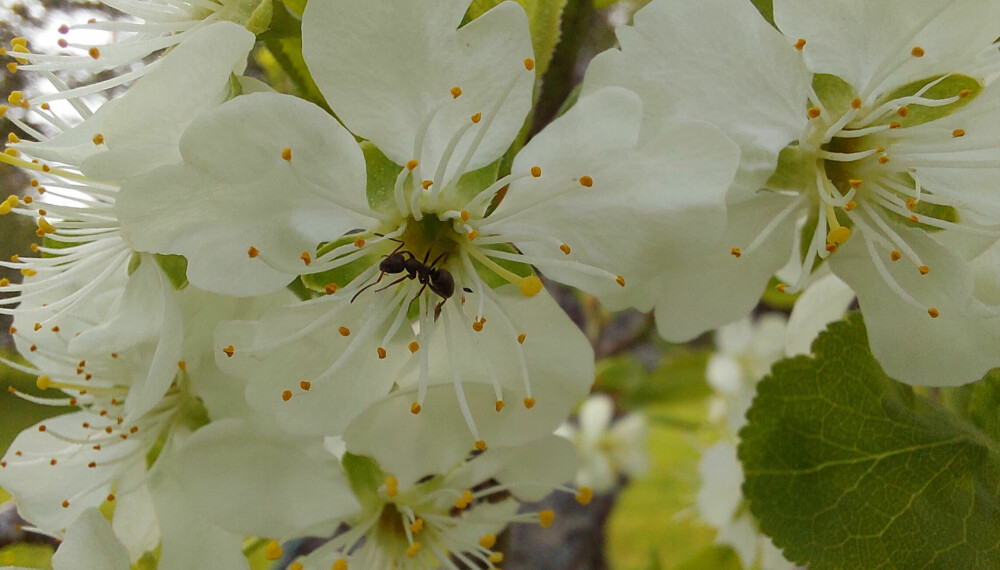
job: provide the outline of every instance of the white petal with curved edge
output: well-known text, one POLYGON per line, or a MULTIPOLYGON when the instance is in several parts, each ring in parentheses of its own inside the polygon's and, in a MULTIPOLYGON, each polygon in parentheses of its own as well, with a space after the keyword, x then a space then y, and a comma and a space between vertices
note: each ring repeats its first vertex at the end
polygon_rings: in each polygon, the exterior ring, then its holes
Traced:
POLYGON ((189 262, 188 276, 192 283, 206 290, 233 295, 255 295, 277 290, 306 268, 299 257, 304 250, 314 253, 318 243, 331 240, 372 221, 365 194, 366 174, 362 152, 349 133, 319 107, 293 97, 270 93, 258 93, 240 97, 202 115, 186 132, 180 144, 186 166, 161 168, 126 182, 118 198, 117 207, 123 234, 136 250, 185 255, 189 262), (252 246, 260 251, 260 259, 249 258, 248 249, 252 246), (291 149, 291 161, 283 158, 285 148, 291 149))
POLYGON ((724 201, 738 161, 739 149, 717 129, 705 123, 676 124, 634 148, 640 136, 641 102, 634 93, 611 86, 581 99, 569 112, 552 123, 519 153, 513 164, 515 173, 528 173, 534 165, 541 167, 541 177, 512 182, 504 200, 482 229, 515 236, 543 236, 541 240, 512 239, 523 253, 542 259, 535 264, 549 277, 592 293, 612 308, 636 307, 648 310, 664 292, 651 282, 666 268, 671 272, 676 262, 708 253, 725 227, 724 201), (571 261, 603 269, 611 274, 599 275, 565 264, 571 261), (567 256, 558 243, 567 244, 572 252, 567 256), (614 276, 623 275, 626 286, 622 288, 614 276))
POLYGON ((326 534, 334 530, 337 519, 351 514, 359 508, 347 481, 333 456, 328 454, 329 460, 320 460, 307 450, 316 446, 321 453, 322 440, 317 438, 298 440, 260 433, 249 423, 236 420, 223 420, 211 424, 195 433, 179 451, 173 470, 184 494, 204 517, 237 534, 276 537, 288 537, 310 532, 326 534))
POLYGON ((994 0, 928 0, 917 3, 905 0, 774 0, 774 17, 778 28, 787 36, 790 43, 802 37, 807 42, 803 50, 806 63, 813 72, 833 74, 847 81, 863 95, 883 82, 893 89, 916 79, 926 78, 943 73, 968 73, 975 55, 984 52, 1000 34, 1000 4, 994 0), (919 46, 925 51, 922 57, 913 57, 910 51, 919 46))
POLYGON ((540 501, 556 487, 570 482, 576 473, 578 461, 576 452, 571 443, 560 437, 551 435, 514 447, 496 447, 488 449, 474 459, 467 462, 448 478, 448 485, 460 488, 472 488, 493 478, 504 486, 521 501, 540 501))
POLYGON ((730 525, 742 498, 741 487, 743 480, 743 473, 736 454, 736 447, 726 443, 717 443, 704 452, 698 466, 702 483, 697 495, 697 509, 706 522, 717 528, 721 528, 730 525))
POLYGON ((129 570, 130 566, 128 553, 115 536, 108 521, 95 507, 82 513, 75 523, 68 527, 65 538, 52 559, 53 570, 129 570))
POLYGON ((835 275, 830 274, 810 285, 796 301, 786 329, 786 354, 790 356, 810 354, 812 341, 831 323, 841 319, 852 303, 855 297, 854 291, 835 275))
MULTIPOLYGON (((483 113, 481 126, 489 129, 466 170, 473 170, 497 160, 514 139, 530 109, 534 74, 526 70, 523 61, 533 56, 527 19, 521 6, 507 1, 457 30, 468 5, 464 2, 423 0, 390 0, 374 3, 364 0, 346 0, 337 2, 318 2, 308 5, 303 16, 303 55, 320 89, 335 112, 351 130, 374 143, 392 160, 401 165, 414 158, 435 170, 451 137, 468 124, 473 113, 483 113), (434 117, 419 156, 414 156, 415 140, 432 113, 434 117), (452 87, 460 87, 462 94, 457 100, 451 94, 452 87), (499 110, 490 114, 499 103, 499 110)), ((456 157, 464 156, 472 139, 470 135, 457 148, 456 157)))
POLYGON ((973 276, 965 263, 920 230, 899 227, 895 230, 921 257, 931 272, 922 276, 910 262, 889 262, 888 252, 879 252, 883 263, 897 282, 924 307, 917 307, 905 301, 889 288, 879 274, 860 236, 852 238, 828 260, 834 273, 855 291, 864 317, 872 353, 890 377, 910 385, 955 386, 978 380, 990 369, 1000 365, 1000 356, 995 349, 1000 343, 1000 318, 996 306, 987 307, 972 296, 974 287, 973 276), (941 314, 937 319, 928 315, 929 308, 935 308, 941 314))
POLYGON ((594 445, 599 437, 607 431, 611 424, 615 408, 613 400, 605 394, 594 394, 581 405, 578 412, 578 419, 580 426, 580 435, 585 445, 594 445))
POLYGON ((805 111, 811 78, 799 55, 780 34, 765 21, 749 2, 738 0, 657 0, 635 13, 634 26, 621 26, 616 31, 622 50, 609 50, 597 56, 588 68, 583 87, 584 95, 613 84, 638 92, 642 98, 650 137, 668 123, 678 120, 698 120, 714 124, 742 148, 741 162, 734 189, 743 200, 763 185, 775 170, 779 151, 800 136, 807 123, 805 111))
MULTIPOLYGON (((147 485, 143 484, 133 491, 116 495, 112 529, 129 553, 131 561, 136 562, 145 552, 154 550, 160 542, 160 529, 152 498, 147 485)), ((144 462, 138 462, 131 465, 128 473, 122 478, 140 482, 146 475, 146 467, 144 462)), ((125 488, 120 483, 118 488, 125 488)))
POLYGON ((396 340, 387 346, 387 358, 380 359, 376 351, 388 325, 382 326, 382 319, 371 319, 375 312, 391 309, 362 296, 352 304, 348 298, 335 295, 268 311, 261 320, 253 322, 232 321, 220 324, 216 332, 216 359, 221 369, 234 376, 248 379, 247 399, 254 408, 274 416, 284 430, 294 433, 332 436, 341 434, 351 420, 371 404, 389 393, 409 352, 405 346, 413 334, 406 325, 396 334, 396 340), (378 326, 374 336, 366 339, 364 332, 378 326), (233 356, 229 358, 223 350, 229 346, 234 346, 233 356), (301 387, 302 380, 310 383, 308 391, 301 387), (351 333, 345 337, 340 330, 343 326, 351 333), (286 401, 283 394, 287 389, 292 396, 286 401))
POLYGON ((727 207, 728 227, 717 249, 704 256, 691 258, 658 276, 654 284, 662 293, 656 306, 656 324, 661 335, 669 341, 678 342, 689 340, 706 331, 745 316, 755 307, 769 279, 789 258, 795 234, 795 216, 788 216, 753 252, 736 259, 730 254, 731 247, 747 247, 761 233, 765 226, 788 206, 792 198, 772 193, 762 193, 757 198, 727 207))

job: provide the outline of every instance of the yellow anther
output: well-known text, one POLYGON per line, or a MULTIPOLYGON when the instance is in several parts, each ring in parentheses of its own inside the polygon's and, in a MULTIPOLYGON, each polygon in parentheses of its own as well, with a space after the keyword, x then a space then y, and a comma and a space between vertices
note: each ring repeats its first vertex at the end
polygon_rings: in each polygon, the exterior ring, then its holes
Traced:
POLYGON ((485 451, 486 449, 486 442, 483 440, 477 440, 474 445, 477 450, 481 451, 485 451))
POLYGON ((856 110, 861 108, 863 103, 861 99, 859 98, 854 98, 851 103, 851 107, 856 110))
POLYGON ((451 95, 456 99, 461 96, 463 92, 461 88, 457 86, 454 86, 450 91, 451 95))
POLYGON ((472 123, 478 124, 481 121, 482 117, 482 112, 478 112, 471 116, 472 123))
POLYGON ((850 200, 844 207, 844 210, 849 212, 854 210, 856 208, 857 204, 854 200, 850 200))
POLYGON ((503 400, 497 400, 495 404, 495 408, 497 412, 500 412, 505 406, 505 404, 503 400))
POLYGON ((538 513, 540 527, 546 528, 552 525, 556 516, 552 510, 546 510, 538 513))
POLYGON ((423 530, 424 526, 424 522, 422 518, 417 518, 414 522, 409 525, 409 530, 414 533, 418 533, 423 530))
POLYGON ((289 401, 292 397, 293 393, 289 390, 286 390, 282 392, 281 397, 285 402, 289 401))
POLYGON ((918 204, 918 201, 914 198, 907 198, 905 202, 907 210, 913 211, 917 208, 918 204))
POLYGON ((534 70, 535 66, 535 63, 534 59, 530 58, 526 58, 523 62, 524 66, 526 70, 530 71, 534 70))
POLYGON ((818 107, 812 107, 808 109, 807 114, 809 118, 813 119, 818 118, 821 114, 821 109, 818 107))
POLYGON ((384 484, 386 488, 386 496, 392 498, 398 494, 398 481, 395 477, 389 476, 384 480, 384 484))
POLYGON ((16 37, 11 40, 11 47, 17 47, 26 48, 27 44, 27 39, 24 37, 16 37))
POLYGON ((414 542, 407 548, 406 553, 409 558, 413 558, 419 553, 421 546, 419 542, 414 542))
POLYGON ((827 236, 827 243, 838 245, 846 243, 851 235, 851 229, 841 226, 830 230, 827 236))
POLYGON ((416 341, 411 341, 408 346, 408 350, 409 349, 411 353, 415 353, 419 350, 420 346, 418 342, 416 341))
POLYGON ((10 282, 8 278, 3 278, 1 279, 0 280, 0 287, 5 287, 9 286, 10 282))
POLYGON ((20 270, 20 272, 23 276, 30 277, 37 275, 37 271, 33 269, 27 268, 25 268, 20 270))
POLYGON ((526 337, 526 333, 520 333, 517 338, 517 340, 519 344, 523 344, 525 341, 526 337))
MULTIPOLYGON (((63 508, 67 508, 70 506, 70 502, 68 500, 64 500, 61 504, 61 505, 63 508)), ((54 459, 53 461, 55 461, 54 459)))
POLYGON ((93 144, 98 146, 104 144, 105 140, 103 134, 99 133, 98 133, 93 136, 92 140, 93 144))
POLYGON ((531 397, 526 397, 528 398, 524 398, 523 403, 525 408, 527 409, 531 409, 535 406, 536 402, 535 398, 531 397))
POLYGON ((106 501, 110 502, 114 502, 116 498, 114 494, 112 493, 111 493, 107 495, 106 500, 106 501))
POLYGON ((382 347, 378 347, 377 352, 379 360, 380 359, 384 359, 387 357, 387 353, 386 349, 382 347))
POLYGON ((463 222, 467 222, 470 218, 471 216, 470 212, 466 210, 462 210, 460 213, 460 217, 463 222))
POLYGON ((39 217, 38 220, 38 228, 44 232, 48 234, 55 233, 57 229, 49 222, 43 217, 39 217))
POLYGON ((89 53, 90 57, 96 60, 100 57, 100 50, 96 47, 92 47, 88 50, 88 55, 89 53))
POLYGON ((586 175, 581 177, 580 176, 579 181, 580 185, 588 188, 593 186, 593 181, 592 177, 586 175))
POLYGON ((624 278, 622 275, 618 275, 615 280, 618 285, 622 287, 625 287, 626 283, 624 278))
POLYGON ((300 256, 300 260, 301 259, 307 267, 310 265, 312 260, 310 253, 304 250, 300 256))
POLYGON ((925 51, 922 47, 918 46, 915 46, 911 51, 911 55, 918 58, 922 57, 925 55, 925 51))
POLYGON ((42 328, 42 327, 41 323, 36 322, 33 326, 33 330, 37 332, 38 331, 42 328))
POLYGON ((935 319, 939 317, 940 313, 936 308, 932 307, 927 310, 930 317, 935 319))
POLYGON ((186 361, 182 360, 178 360, 178 368, 182 371, 186 371, 186 361))
POLYGON ((0 202, 0 216, 9 214, 10 213, 12 209, 10 205, 6 202, 2 202, 1 204, 0 202))
POLYGON ((410 408, 411 414, 416 415, 420 413, 422 409, 422 408, 421 404, 417 402, 413 402, 410 408))
POLYGON ((519 289, 522 295, 529 298, 534 296, 540 292, 543 288, 541 280, 536 275, 531 275, 521 279, 519 285, 519 289))
POLYGON ((37 377, 36 381, 36 385, 38 389, 43 390, 47 390, 50 386, 51 382, 51 378, 46 375, 42 375, 37 377))
POLYGON ((742 254, 742 252, 740 248, 732 248, 730 252, 733 257, 740 258, 742 254))
POLYGON ((775 287, 776 290, 781 293, 785 293, 786 291, 786 285, 783 283, 778 283, 775 287))
POLYGON ((473 330, 477 332, 481 332, 482 331, 484 326, 483 321, 477 320, 475 320, 472 325, 473 330))
POLYGON ((342 326, 338 328, 338 331, 340 335, 345 337, 350 336, 351 332, 349 328, 347 327, 342 326))
POLYGON ((569 255, 571 252, 571 248, 566 244, 564 243, 559 246, 559 248, 565 255, 569 255))
POLYGON ((20 141, 19 137, 14 133, 12 132, 8 134, 8 143, 13 144, 19 143, 20 141))
POLYGON ((336 283, 329 283, 324 286, 324 290, 327 295, 331 295, 335 293, 336 292, 338 287, 336 283))
POLYGON ((233 345, 229 345, 223 349, 223 352, 230 358, 234 355, 235 351, 233 345))
POLYGON ((897 111, 898 116, 905 118, 909 115, 909 110, 908 108, 904 106, 905 107, 900 107, 897 111))
POLYGON ((885 155, 881 155, 878 159, 879 164, 885 165, 886 164, 890 162, 890 158, 885 155))
POLYGON ((406 166, 407 170, 412 171, 419 165, 419 161, 414 159, 412 159, 407 162, 405 166, 406 166))
POLYGON ((258 249, 252 246, 247 250, 247 254, 249 258, 256 258, 259 254, 260 253, 258 249))
POLYGON ((531 167, 530 172, 533 177, 538 178, 541 176, 542 172, 541 168, 538 166, 535 166, 531 167))
POLYGON ((504 559, 502 552, 494 552, 487 557, 491 563, 496 564, 500 563, 504 559))
POLYGON ((466 234, 467 239, 470 241, 474 240, 477 238, 479 234, 477 230, 472 230, 466 234))
POLYGON ((902 124, 898 122, 894 121, 893 121, 889 123, 890 130, 891 129, 897 129, 902 127, 902 124))
POLYGON ((831 253, 835 252, 838 248, 837 244, 829 243, 825 245, 825 250, 831 253))
POLYGON ((918 270, 921 275, 927 275, 930 271, 929 267, 925 265, 918 266, 918 270))
POLYGON ((7 148, 4 150, 4 154, 15 158, 19 157, 20 154, 16 149, 12 148, 7 148))
POLYGON ((332 564, 332 570, 348 570, 348 565, 345 559, 339 559, 332 564))
POLYGON ((359 249, 364 247, 366 243, 364 239, 359 237, 354 240, 354 243, 355 247, 359 248, 359 249))
POLYGON ((793 45, 797 50, 802 51, 805 46, 807 42, 804 38, 799 38, 793 45))
POLYGON ((959 92, 958 96, 961 98, 966 98, 970 95, 971 95, 972 91, 968 89, 964 89, 959 92))
POLYGON ((497 539, 496 535, 492 534, 487 534, 480 538, 478 542, 480 546, 486 549, 490 550, 496 545, 497 539))
POLYGON ((579 492, 575 495, 576 501, 582 505, 586 505, 590 503, 593 497, 593 492, 591 488, 584 486, 579 488, 579 492))
POLYGON ((294 562, 288 566, 288 570, 302 570, 304 569, 304 565, 302 563, 298 562, 294 562))
POLYGON ((276 561, 280 559, 283 555, 283 551, 280 545, 277 541, 272 541, 268 543, 265 552, 265 558, 270 561, 276 561))
POLYGON ((910 222, 915 224, 918 223, 919 223, 919 219, 916 215, 912 215, 907 218, 910 222))
POLYGON ((311 388, 311 382, 303 380, 299 382, 300 388, 304 391, 309 391, 311 388))
POLYGON ((952 133, 953 138, 958 138, 963 137, 966 135, 966 131, 963 129, 955 129, 952 133))
POLYGON ((890 254, 890 256, 891 260, 895 262, 900 260, 902 256, 901 252, 897 250, 892 250, 890 254))
POLYGON ((474 498, 473 494, 471 490, 465 490, 459 498, 455 500, 454 504, 455 508, 464 509, 468 507, 472 502, 474 498))

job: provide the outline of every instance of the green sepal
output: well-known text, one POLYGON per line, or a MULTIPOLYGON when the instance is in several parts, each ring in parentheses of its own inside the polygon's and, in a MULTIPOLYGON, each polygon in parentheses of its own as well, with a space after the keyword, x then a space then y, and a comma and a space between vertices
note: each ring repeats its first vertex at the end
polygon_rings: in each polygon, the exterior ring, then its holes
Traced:
POLYGON ((500 166, 502 159, 474 171, 466 172, 459 180, 456 186, 456 194, 462 203, 468 202, 499 179, 498 175, 500 166))
POLYGON ((185 257, 178 255, 154 254, 154 257, 160 267, 167 276, 175 290, 182 290, 188 286, 189 282, 187 278, 186 273, 188 263, 185 257))
POLYGON ((130 276, 138 269, 142 261, 141 254, 137 252, 133 252, 130 257, 127 267, 127 274, 130 276))
POLYGON ((289 12, 301 18, 305 8, 308 0, 284 0, 282 2, 289 12))
POLYGON ((268 30, 272 23, 272 18, 274 14, 274 8, 271 0, 262 0, 252 12, 246 24, 246 28, 252 33, 259 35, 268 30))
MULTIPOLYGON (((983 91, 984 87, 979 81, 966 75, 955 74, 947 77, 924 93, 922 97, 928 99, 946 99, 957 96, 964 90, 968 90, 968 95, 948 105, 939 107, 931 107, 915 104, 907 106, 909 112, 905 118, 893 113, 886 118, 871 124, 876 125, 897 122, 904 128, 916 126, 948 116, 971 102, 983 91)), ((909 83, 879 98, 876 106, 895 99, 914 95, 926 86, 943 77, 939 75, 909 83)))
POLYGON ((227 100, 233 99, 243 94, 244 90, 242 83, 240 81, 240 77, 236 75, 231 73, 230 76, 228 85, 229 87, 229 94, 227 100))
POLYGON ((295 13, 288 8, 288 3, 275 0, 276 4, 274 7, 270 23, 266 31, 258 32, 258 39, 266 41, 276 39, 301 38, 301 15, 295 13))
POLYGON ((821 103, 832 116, 839 117, 847 113, 852 107, 852 103, 856 96, 854 88, 848 83, 839 77, 828 74, 815 74, 812 83, 813 88, 821 103))
POLYGON ((360 145, 365 157, 367 172, 367 180, 366 193, 369 206, 376 211, 389 214, 399 214, 395 202, 394 191, 396 179, 403 167, 388 159, 378 147, 369 141, 362 141, 360 145))
POLYGON ((778 191, 794 191, 803 193, 814 192, 816 187, 816 180, 815 171, 817 159, 815 153, 807 152, 797 145, 786 146, 780 153, 776 169, 765 185, 766 189, 778 191))
MULTIPOLYGON (((367 269, 380 262, 381 255, 377 251, 344 265, 320 273, 301 275, 301 281, 308 289, 321 293, 326 293, 326 287, 332 283, 341 288, 351 282, 367 269)), ((341 246, 353 243, 356 238, 352 235, 346 235, 334 241, 321 244, 316 253, 317 258, 341 246)))
POLYGON ((740 433, 739 455, 746 475, 743 491, 761 528, 790 560, 817 570, 852 568, 930 568, 974 570, 996 568, 1000 532, 1000 445, 988 434, 914 392, 912 388, 887 377, 870 352, 867 334, 860 313, 854 313, 845 321, 833 324, 812 343, 814 357, 800 356, 778 362, 758 385, 757 396, 747 415, 748 423, 740 433))
POLYGON ((378 488, 385 483, 386 475, 375 460, 365 456, 356 455, 347 451, 341 461, 351 487, 361 506, 371 507, 380 505, 383 501, 378 494, 378 488))
MULTIPOLYGON (((540 76, 544 74, 548 68, 557 45, 561 38, 561 23, 563 11, 567 5, 567 0, 515 0, 525 11, 528 17, 536 66, 536 73, 540 76)), ((475 19, 484 14, 505 0, 473 0, 464 19, 463 24, 475 19)))
POLYGON ((274 87, 278 91, 297 95, 320 106, 325 110, 332 113, 321 92, 313 80, 302 55, 302 41, 300 37, 268 38, 264 42, 267 49, 254 51, 258 63, 265 71, 268 84, 274 87))
POLYGON ((773 0, 750 0, 767 22, 776 27, 773 12, 773 0))

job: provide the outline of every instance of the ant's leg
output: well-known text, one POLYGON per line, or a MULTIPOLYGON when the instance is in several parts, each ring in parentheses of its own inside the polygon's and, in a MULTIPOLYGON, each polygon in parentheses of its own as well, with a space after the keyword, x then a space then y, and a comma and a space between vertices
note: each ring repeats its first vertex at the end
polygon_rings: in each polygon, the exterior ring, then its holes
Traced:
POLYGON ((352 298, 350 302, 353 303, 356 298, 363 292, 369 288, 373 286, 378 284, 382 279, 386 273, 383 270, 375 281, 365 286, 358 291, 356 293, 352 298))
POLYGON ((445 298, 435 306, 434 317, 435 322, 439 317, 441 313, 443 305, 444 305, 447 300, 447 298, 445 298))
POLYGON ((376 292, 380 292, 386 290, 394 285, 398 284, 407 279, 411 279, 410 275, 404 275, 396 280, 381 288, 376 290, 376 292))
POLYGON ((429 267, 435 267, 439 262, 444 263, 448 258, 451 252, 445 251, 440 254, 430 263, 429 267))

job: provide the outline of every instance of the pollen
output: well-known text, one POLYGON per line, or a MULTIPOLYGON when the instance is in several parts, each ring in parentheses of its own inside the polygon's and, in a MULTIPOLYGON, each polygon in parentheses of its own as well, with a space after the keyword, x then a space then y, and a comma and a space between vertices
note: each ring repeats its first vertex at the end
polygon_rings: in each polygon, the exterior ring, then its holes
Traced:
POLYGON ((492 534, 487 534, 480 538, 478 542, 480 546, 486 549, 490 550, 496 545, 497 539, 496 535, 492 534))
POLYGON ((908 210, 913 211, 917 208, 918 204, 917 200, 914 198, 909 198, 905 201, 906 207, 908 210))
POLYGON ((505 406, 505 402, 502 400, 497 400, 495 404, 495 408, 497 412, 500 412, 505 406))
POLYGON ((843 225, 830 231, 827 236, 827 242, 836 245, 841 245, 847 242, 851 235, 851 230, 843 225))
POLYGON ((523 400, 523 403, 526 409, 531 409, 535 406, 536 402, 535 398, 531 397, 528 397, 523 400))
POLYGON ((535 67, 535 60, 531 58, 526 58, 523 62, 524 67, 528 71, 533 71, 535 67))
POLYGON ((859 98, 854 98, 851 103, 851 107, 856 110, 861 108, 863 103, 861 99, 859 98))
POLYGON ((955 138, 960 138, 965 136, 967 132, 963 129, 956 129, 952 132, 952 136, 955 138))
POLYGON ((387 353, 386 349, 382 347, 378 347, 377 352, 378 358, 380 359, 384 359, 387 357, 387 353))
POLYGON ((927 310, 927 311, 930 317, 935 319, 939 317, 940 313, 936 308, 932 307, 927 310))
POLYGON ((546 510, 538 513, 540 527, 546 528, 552 525, 556 516, 552 510, 546 510))
POLYGON ((889 125, 890 129, 897 129, 902 127, 902 124, 896 121, 892 121, 889 125))
POLYGON ((900 107, 897 111, 897 115, 903 118, 904 118, 908 117, 909 113, 909 111, 908 107, 903 106, 905 107, 900 107))
POLYGON ((503 558, 503 554, 500 552, 494 552, 487 557, 491 563, 496 564, 502 562, 503 558))
POLYGON ((544 288, 541 281, 535 274, 522 278, 519 284, 519 289, 522 295, 529 298, 535 296, 544 288))
POLYGON ((733 257, 740 258, 742 254, 741 249, 737 248, 732 248, 730 253, 733 257))
POLYGON ((300 388, 304 391, 309 391, 311 388, 311 382, 303 380, 299 382, 300 388))
POLYGON ((565 255, 569 255, 571 252, 571 248, 566 244, 564 243, 559 246, 559 248, 565 255))
POLYGON ((229 345, 222 350, 230 359, 234 354, 235 352, 233 345, 229 345))
MULTIPOLYGON (((464 509, 468 507, 472 502, 474 498, 473 494, 471 490, 465 490, 459 498, 455 500, 454 504, 455 508, 460 509, 464 509)), ((477 448, 479 443, 477 442, 477 448)))
POLYGON ((428 190, 433 184, 433 180, 425 180, 423 181, 422 181, 421 185, 424 190, 428 190))
POLYGON ((591 488, 584 486, 585 487, 580 487, 579 492, 575 496, 578 503, 582 505, 588 505, 591 501, 593 497, 593 492, 591 488))
POLYGON ((929 267, 925 265, 918 266, 918 270, 921 275, 927 275, 930 271, 929 267))
POLYGON ((626 283, 624 278, 622 275, 618 275, 615 280, 618 285, 622 287, 625 287, 626 283))
POLYGON ((593 186, 593 181, 592 177, 586 175, 579 178, 579 182, 581 186, 589 188, 593 186))
POLYGON ((46 375, 40 375, 36 380, 36 385, 38 389, 43 390, 47 390, 50 386, 51 382, 51 378, 46 375))
POLYGON ((807 114, 809 118, 814 119, 819 117, 821 113, 821 109, 818 107, 812 107, 808 109, 807 114))
MULTIPOLYGON (((15 144, 21 142, 19 138, 15 133, 12 132, 8 134, 8 142, 12 144, 15 144)), ((37 186, 37 182, 36 184, 33 184, 33 186, 37 186)))
POLYGON ((421 412, 422 408, 422 406, 417 402, 413 402, 411 405, 410 410, 411 414, 416 415, 417 415, 421 412))
POLYGON ((276 561, 280 559, 283 555, 283 551, 280 545, 277 541, 272 541, 268 543, 265 552, 265 558, 270 561, 276 561))
POLYGON ((972 91, 968 89, 964 89, 959 92, 958 96, 963 99, 966 98, 971 95, 972 91))
POLYGON ((109 502, 114 502, 116 498, 114 494, 108 494, 106 498, 106 501, 109 502))
POLYGON ((885 155, 881 155, 878 159, 879 164, 885 165, 886 164, 890 162, 890 158, 885 155))
POLYGON ((477 230, 472 230, 466 234, 467 240, 471 241, 475 240, 478 236, 479 234, 477 230))
POLYGON ((530 170, 531 175, 535 178, 539 178, 541 176, 542 172, 541 168, 538 166, 533 166, 530 170))
POLYGON ((337 289, 337 284, 335 283, 329 283, 324 286, 324 290, 327 295, 331 295, 335 293, 337 289))
POLYGON ((804 38, 799 38, 793 45, 797 50, 802 51, 805 46, 807 42, 804 38))
POLYGON ((332 566, 332 570, 348 570, 348 565, 345 559, 338 559, 332 566))
POLYGON ((845 205, 843 209, 848 212, 853 211, 857 206, 857 204, 854 200, 850 200, 845 205))
POLYGON ((918 58, 922 57, 925 55, 925 51, 922 47, 918 46, 915 46, 911 51, 911 55, 918 58))
POLYGON ((916 215, 912 215, 907 218, 907 219, 914 224, 919 223, 919 219, 916 215))
POLYGON ((94 145, 99 146, 103 144, 104 144, 105 140, 103 134, 99 133, 98 133, 93 136, 92 141, 94 145))
POLYGON ((281 397, 285 402, 289 401, 292 397, 293 393, 289 390, 286 390, 282 392, 281 397))
POLYGON ((419 552, 422 545, 418 542, 414 542, 407 548, 406 553, 409 558, 414 558, 419 552))
POLYGON ((413 522, 409 526, 410 531, 416 534, 423 530, 424 526, 424 522, 422 518, 418 518, 413 522))
POLYGON ((312 265, 311 264, 312 260, 311 256, 308 251, 303 251, 301 255, 299 256, 306 266, 312 265))
POLYGON ((56 232, 56 228, 49 222, 43 217, 38 218, 38 228, 47 234, 51 234, 56 232))
POLYGON ((895 262, 900 260, 902 256, 900 251, 896 250, 892 250, 890 254, 890 256, 891 260, 895 262))
POLYGON ((419 165, 419 161, 417 160, 412 159, 407 162, 405 166, 406 166, 407 170, 412 171, 419 165))
POLYGON ((23 92, 19 91, 12 91, 8 97, 8 102, 12 105, 19 106, 24 99, 24 95, 23 92))
POLYGON ((303 564, 299 562, 294 562, 288 566, 288 570, 303 570, 304 568, 303 564))
POLYGON ((386 493, 387 497, 392 498, 398 494, 398 482, 396 478, 391 476, 389 476, 384 480, 384 484, 386 488, 386 493))
POLYGON ((260 253, 258 249, 252 246, 247 250, 247 254, 249 258, 256 258, 259 254, 260 253))
POLYGON ((786 285, 783 283, 778 283, 775 287, 776 290, 781 293, 785 293, 786 291, 786 285))
POLYGON ((418 342, 416 341, 411 341, 408 346, 408 348, 411 353, 415 353, 419 350, 420 346, 418 342))
POLYGON ((9 156, 15 157, 15 158, 19 156, 19 153, 16 149, 12 148, 8 148, 4 150, 4 154, 5 154, 9 156))
POLYGON ((485 451, 486 449, 486 444, 484 440, 477 440, 475 443, 475 448, 480 451, 485 451))
POLYGON ((68 500, 64 500, 61 504, 61 505, 64 509, 69 507, 70 506, 70 502, 68 500))
POLYGON ((58 47, 64 48, 68 47, 68 43, 66 39, 62 38, 60 38, 56 43, 60 46, 58 47))
POLYGON ((475 320, 472 325, 473 330, 477 332, 481 332, 483 330, 484 326, 484 322, 485 321, 475 320))
POLYGON ((99 59, 100 55, 100 50, 96 47, 92 47, 88 50, 88 53, 92 59, 99 59))
POLYGON ((454 86, 450 91, 451 94, 453 98, 457 99, 461 96, 463 92, 461 88, 457 86, 454 86))
POLYGON ((522 333, 518 335, 517 340, 519 344, 524 344, 526 337, 526 333, 522 333))
POLYGON ((338 331, 340 335, 345 337, 350 336, 351 332, 349 328, 347 327, 342 326, 338 328, 338 331))
POLYGON ((481 121, 482 117, 482 112, 478 112, 470 117, 473 123, 477 124, 481 121))

